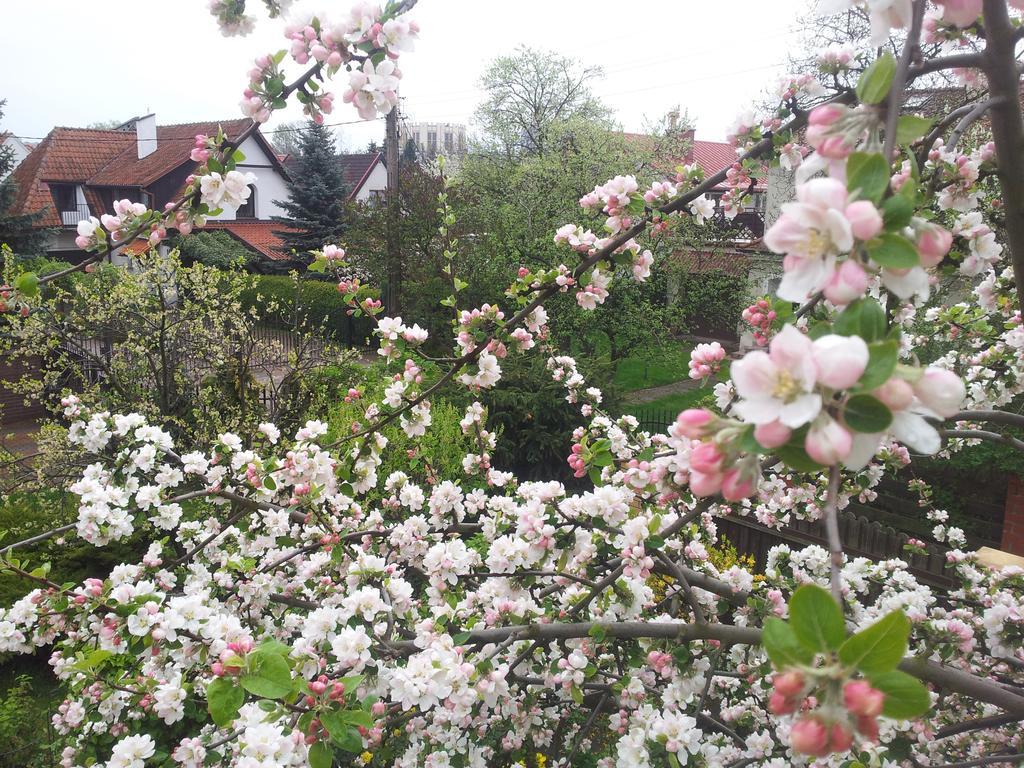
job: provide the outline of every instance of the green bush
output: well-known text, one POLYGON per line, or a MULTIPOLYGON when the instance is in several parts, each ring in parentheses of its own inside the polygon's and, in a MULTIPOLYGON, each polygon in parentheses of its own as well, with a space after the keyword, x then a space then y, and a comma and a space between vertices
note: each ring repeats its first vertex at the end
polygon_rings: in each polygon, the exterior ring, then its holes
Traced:
POLYGON ((679 311, 682 321, 688 332, 726 338, 735 338, 742 311, 749 303, 747 279, 722 273, 707 273, 695 274, 679 272, 676 276, 674 304, 679 311))
POLYGON ((0 694, 0 768, 47 768, 58 764, 61 745, 55 742, 57 735, 50 727, 50 718, 59 702, 52 696, 52 692, 43 690, 48 681, 51 688, 55 688, 55 681, 52 677, 47 681, 41 675, 38 679, 26 674, 18 674, 6 691, 0 694))
POLYGON ((178 248, 182 263, 188 267, 196 263, 221 269, 236 268, 250 268, 257 260, 255 254, 225 231, 200 231, 176 238, 171 244, 178 248))
MULTIPOLYGON (((417 482, 424 482, 429 478, 457 481, 465 477, 462 466, 462 459, 468 452, 475 452, 476 447, 472 440, 462 433, 460 423, 465 409, 459 404, 435 397, 432 407, 432 423, 423 437, 414 439, 407 436, 396 421, 384 427, 382 431, 389 443, 382 455, 383 462, 377 471, 379 484, 394 471, 403 471, 417 482), (407 458, 407 451, 416 451, 412 458, 407 458)), ((342 402, 330 412, 329 422, 331 429, 328 439, 333 440, 351 433, 351 426, 355 421, 365 426, 364 412, 370 402, 379 401, 390 378, 384 375, 382 366, 363 367, 363 381, 360 387, 364 394, 360 400, 350 403, 342 402)))
POLYGON ((305 325, 321 329, 328 335, 341 342, 356 346, 365 346, 372 330, 372 323, 365 318, 353 318, 348 315, 348 305, 338 292, 335 283, 325 281, 277 275, 271 276, 257 276, 252 287, 242 293, 241 300, 245 308, 255 307, 262 312, 276 303, 276 307, 267 312, 266 320, 282 327, 291 328, 305 325))

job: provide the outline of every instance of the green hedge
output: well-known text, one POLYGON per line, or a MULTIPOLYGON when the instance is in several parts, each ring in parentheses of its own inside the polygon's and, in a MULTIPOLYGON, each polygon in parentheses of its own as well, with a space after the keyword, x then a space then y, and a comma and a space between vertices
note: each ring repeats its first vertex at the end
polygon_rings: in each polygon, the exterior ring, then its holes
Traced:
POLYGON ((291 276, 267 276, 255 276, 253 288, 242 292, 241 299, 245 307, 255 307, 264 314, 268 322, 287 328, 302 325, 320 327, 333 338, 350 345, 365 346, 371 334, 372 324, 365 317, 353 318, 348 315, 348 306, 337 290, 335 283, 308 279, 297 280, 291 276))

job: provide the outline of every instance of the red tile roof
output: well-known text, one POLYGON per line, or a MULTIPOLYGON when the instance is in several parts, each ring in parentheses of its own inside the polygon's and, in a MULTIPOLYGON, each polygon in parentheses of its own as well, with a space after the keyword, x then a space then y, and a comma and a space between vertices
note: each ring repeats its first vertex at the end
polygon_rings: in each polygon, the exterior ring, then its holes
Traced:
POLYGON ((276 222, 262 221, 237 221, 208 221, 202 231, 209 231, 222 230, 227 232, 237 240, 269 259, 275 261, 289 261, 292 257, 283 241, 276 233, 288 228, 276 222))
MULTIPOLYGON (((191 162, 189 156, 196 134, 215 135, 221 126, 229 137, 239 135, 251 122, 243 118, 234 120, 202 122, 157 126, 157 149, 144 158, 138 159, 136 133, 132 130, 101 130, 58 127, 52 130, 42 142, 34 148, 11 176, 20 188, 13 210, 24 212, 48 209, 39 226, 56 227, 62 225, 49 187, 50 182, 73 183, 85 186, 85 195, 91 214, 98 216, 105 212, 100 197, 92 187, 116 187, 145 188, 176 169, 191 162)), ((277 163, 277 157, 263 136, 258 132, 253 136, 264 148, 273 163, 277 163)))
MULTIPOLYGON (((686 164, 695 163, 704 169, 706 175, 710 176, 732 165, 738 157, 734 147, 726 142, 705 141, 696 139, 693 130, 682 132, 682 140, 687 145, 683 157, 672 162, 686 164)), ((653 148, 653 142, 652 137, 645 134, 625 133, 625 138, 630 142, 647 145, 653 148)), ((755 180, 755 190, 764 191, 767 187, 767 168, 765 173, 755 180)), ((721 184, 715 189, 725 189, 725 185, 721 184)))
POLYGON ((128 146, 135 147, 135 135, 113 131, 57 127, 52 130, 12 173, 12 178, 18 186, 18 196, 13 207, 17 212, 32 212, 47 209, 38 226, 53 227, 62 225, 49 189, 49 182, 83 183, 121 153, 128 146))
POLYGON ((157 126, 157 148, 150 154, 139 160, 135 132, 113 131, 109 133, 121 133, 129 137, 130 145, 103 167, 88 178, 88 184, 96 186, 114 186, 145 187, 182 165, 191 161, 189 157, 196 134, 215 135, 220 126, 228 137, 238 136, 251 123, 246 117, 234 120, 201 122, 161 126, 157 126))
MULTIPOLYGON (((381 152, 369 153, 341 154, 335 156, 342 173, 344 183, 349 191, 348 200, 354 199, 368 178, 372 170, 378 162, 383 163, 383 154, 381 152)), ((295 169, 298 160, 294 156, 288 155, 282 160, 284 167, 290 171, 295 169)))

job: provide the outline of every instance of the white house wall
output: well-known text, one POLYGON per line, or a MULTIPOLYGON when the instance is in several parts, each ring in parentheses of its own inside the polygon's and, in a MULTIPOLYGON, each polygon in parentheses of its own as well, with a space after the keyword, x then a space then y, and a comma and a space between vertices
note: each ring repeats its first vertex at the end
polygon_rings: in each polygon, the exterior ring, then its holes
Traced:
MULTIPOLYGON (((11 148, 13 151, 12 160, 13 158, 13 164, 9 172, 12 172, 27 156, 30 151, 21 140, 13 136, 9 136, 3 141, 3 146, 11 148)), ((0 180, 3 180, 8 174, 0 175, 0 180)))
MULTIPOLYGON (((284 177, 279 172, 256 139, 250 137, 240 146, 245 158, 244 162, 238 165, 236 169, 242 172, 252 172, 256 177, 256 212, 256 219, 267 220, 274 216, 285 216, 285 211, 273 202, 277 200, 288 200, 288 192, 284 177)), ((235 212, 226 210, 211 220, 235 220, 235 212)))
POLYGON ((387 172, 385 167, 382 162, 377 162, 363 185, 356 194, 355 199, 358 202, 366 202, 375 196, 374 193, 383 193, 387 188, 387 172))

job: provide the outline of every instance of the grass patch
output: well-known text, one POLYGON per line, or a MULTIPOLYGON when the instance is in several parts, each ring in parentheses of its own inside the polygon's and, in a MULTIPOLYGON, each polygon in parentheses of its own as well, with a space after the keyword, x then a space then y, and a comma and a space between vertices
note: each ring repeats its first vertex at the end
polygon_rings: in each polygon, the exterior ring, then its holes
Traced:
POLYGON ((620 360, 616 369, 614 384, 625 392, 665 385, 688 378, 690 354, 693 346, 683 342, 662 347, 646 348, 620 360))
POLYGON ((712 388, 704 387, 673 394, 645 403, 632 403, 624 406, 624 412, 636 415, 641 412, 646 412, 665 410, 677 413, 688 408, 698 407, 713 402, 712 388), (703 402, 708 399, 708 403, 703 402))

